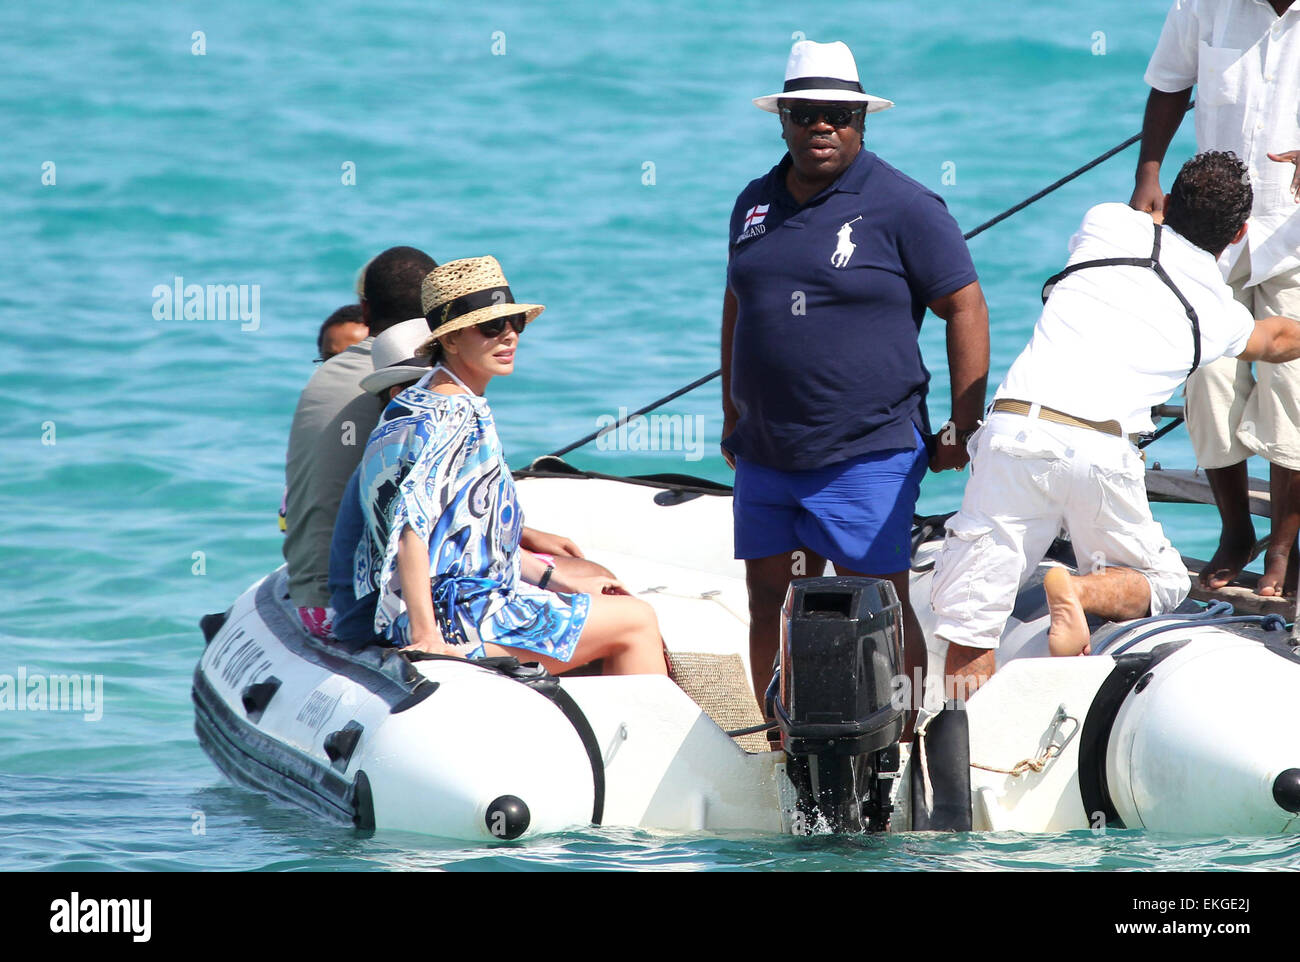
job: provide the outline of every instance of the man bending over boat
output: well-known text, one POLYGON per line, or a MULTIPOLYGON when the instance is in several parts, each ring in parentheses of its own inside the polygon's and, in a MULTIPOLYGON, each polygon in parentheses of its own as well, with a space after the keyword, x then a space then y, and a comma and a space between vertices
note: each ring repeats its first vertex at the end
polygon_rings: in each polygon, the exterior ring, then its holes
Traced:
POLYGON ((1165 402, 1191 372, 1224 356, 1277 363, 1300 358, 1300 322, 1273 315, 1256 322, 1222 277, 1215 261, 1225 247, 1243 238, 1253 199, 1247 170, 1232 153, 1205 152, 1185 163, 1164 203, 1163 228, 1148 214, 1115 202, 1091 208, 1070 243, 1070 264, 1045 285, 1046 302, 1030 343, 1011 367, 983 424, 969 442, 973 471, 959 512, 952 517, 931 590, 937 637, 949 643, 945 672, 950 690, 974 690, 995 671, 994 654, 1021 584, 1049 548, 1062 525, 1069 530, 1080 574, 1053 567, 1044 580, 1050 615, 1049 647, 1054 655, 1075 655, 1089 651, 1088 613, 1119 622, 1174 610, 1187 596, 1191 583, 1180 557, 1150 513, 1137 434, 1151 431, 1150 407, 1165 402))

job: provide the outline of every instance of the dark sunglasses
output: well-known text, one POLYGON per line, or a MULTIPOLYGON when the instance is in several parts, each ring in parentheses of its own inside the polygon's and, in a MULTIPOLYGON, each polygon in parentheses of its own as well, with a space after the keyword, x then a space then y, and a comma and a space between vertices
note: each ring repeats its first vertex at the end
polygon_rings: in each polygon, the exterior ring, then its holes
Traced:
POLYGON ((504 331, 507 324, 511 327, 516 334, 522 334, 527 322, 525 314, 512 315, 499 317, 474 325, 485 338, 492 339, 499 337, 504 331))
POLYGON ((855 116, 864 111, 862 107, 836 107, 813 104, 802 104, 797 106, 779 108, 782 114, 790 119, 793 124, 800 127, 808 127, 814 124, 820 116, 835 129, 849 126, 855 116))

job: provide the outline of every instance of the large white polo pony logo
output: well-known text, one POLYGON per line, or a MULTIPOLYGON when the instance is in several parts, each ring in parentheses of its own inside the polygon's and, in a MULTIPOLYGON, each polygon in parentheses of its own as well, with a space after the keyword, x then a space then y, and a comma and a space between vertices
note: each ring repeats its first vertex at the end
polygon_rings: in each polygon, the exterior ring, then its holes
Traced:
POLYGON ((851 239, 852 224, 861 219, 861 215, 842 225, 837 232, 837 246, 831 256, 831 264, 839 269, 846 266, 856 248, 851 239))

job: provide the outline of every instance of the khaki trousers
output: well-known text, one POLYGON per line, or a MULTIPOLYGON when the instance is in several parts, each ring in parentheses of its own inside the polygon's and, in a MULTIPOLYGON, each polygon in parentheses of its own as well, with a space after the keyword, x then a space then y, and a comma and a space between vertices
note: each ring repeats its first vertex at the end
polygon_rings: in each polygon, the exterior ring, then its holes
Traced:
MULTIPOLYGON (((1300 471, 1300 360, 1280 364, 1256 363, 1253 374, 1251 363, 1226 356, 1198 370, 1187 379, 1185 391, 1185 422, 1199 466, 1210 469, 1228 467, 1256 454, 1284 468, 1300 471)), ((1300 269, 1276 275, 1255 286, 1244 286, 1250 275, 1249 252, 1244 252, 1228 279, 1238 300, 1258 318, 1279 314, 1300 320, 1300 269)))

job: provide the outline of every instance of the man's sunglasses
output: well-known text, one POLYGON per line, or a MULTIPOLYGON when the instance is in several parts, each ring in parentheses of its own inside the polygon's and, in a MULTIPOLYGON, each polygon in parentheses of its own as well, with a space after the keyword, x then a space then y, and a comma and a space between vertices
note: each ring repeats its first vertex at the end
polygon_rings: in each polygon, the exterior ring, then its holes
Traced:
POLYGON ((865 111, 862 107, 838 107, 810 104, 799 105, 780 108, 781 114, 789 118, 792 123, 800 127, 808 127, 814 124, 820 116, 835 129, 849 126, 855 116, 865 111))
POLYGON ((499 317, 474 325, 479 332, 486 338, 491 339, 499 337, 504 331, 508 324, 516 334, 522 334, 527 322, 525 314, 512 315, 499 317))

